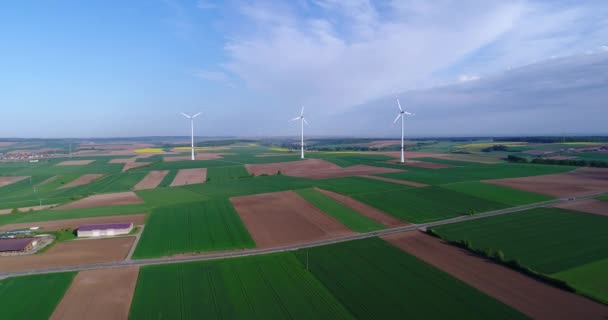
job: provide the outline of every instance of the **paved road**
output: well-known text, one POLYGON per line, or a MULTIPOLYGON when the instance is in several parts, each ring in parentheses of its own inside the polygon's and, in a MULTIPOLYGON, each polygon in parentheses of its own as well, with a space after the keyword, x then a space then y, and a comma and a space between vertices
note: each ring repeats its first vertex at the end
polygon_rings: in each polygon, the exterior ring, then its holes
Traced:
POLYGON ((136 238, 133 243, 125 260, 128 261, 132 260, 132 256, 137 246, 145 227, 145 225, 142 225, 138 227, 140 228, 138 231, 136 235, 136 238))
POLYGON ((140 266, 200 261, 240 257, 250 256, 281 252, 290 251, 294 251, 300 249, 326 245, 396 233, 420 229, 459 222, 485 218, 495 216, 528 210, 536 208, 547 207, 566 202, 574 202, 608 195, 608 193, 600 193, 580 197, 559 199, 527 205, 498 210, 489 212, 472 215, 465 215, 443 220, 428 223, 408 225, 394 228, 324 240, 310 242, 286 246, 263 249, 256 249, 187 256, 159 258, 155 259, 127 260, 117 262, 75 266, 48 268, 5 273, 0 273, 0 279, 8 277, 38 274, 89 270, 130 266, 140 266))

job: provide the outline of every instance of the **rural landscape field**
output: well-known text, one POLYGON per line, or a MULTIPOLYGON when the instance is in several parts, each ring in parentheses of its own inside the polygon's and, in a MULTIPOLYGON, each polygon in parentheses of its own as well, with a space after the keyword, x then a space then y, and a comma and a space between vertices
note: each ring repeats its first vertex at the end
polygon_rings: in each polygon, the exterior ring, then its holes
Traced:
MULTIPOLYGON (((303 159, 287 143, 250 139, 199 141, 194 162, 180 143, 128 141, 107 142, 83 141, 69 153, 58 141, 37 141, 39 150, 59 145, 37 161, 2 161, 0 239, 52 237, 53 241, 41 249, 16 253, 4 252, 0 258, 0 295, 0 304, 11 319, 76 319, 89 307, 100 315, 91 318, 174 319, 225 318, 324 318, 420 318, 429 319, 602 318, 608 315, 608 271, 605 267, 608 256, 608 168, 535 163, 534 148, 563 153, 563 143, 526 143, 508 154, 528 161, 511 161, 501 152, 475 151, 474 145, 511 145, 497 141, 453 141, 450 149, 443 152, 427 151, 444 141, 411 141, 406 163, 395 162, 394 141, 345 139, 331 142, 332 148, 348 148, 354 144, 370 146, 364 151, 315 151, 328 145, 327 139, 314 140, 303 159), (130 223, 135 227, 124 235, 79 237, 83 225, 130 223), (40 286, 54 288, 40 297, 40 286), (31 309, 30 299, 36 299, 35 314, 31 309)), ((32 141, 3 141, 5 155, 22 148, 32 149, 32 141)), ((589 145, 579 144, 567 151, 575 155, 582 148, 588 157, 589 145)), ((604 145, 591 144, 596 158, 605 153, 604 145)))
POLYGON ((0 16, 0 320, 25 320, 358 319, 473 319, 608 320, 608 0, 577 1, 523 0, 231 0, 3 1, 0 16))

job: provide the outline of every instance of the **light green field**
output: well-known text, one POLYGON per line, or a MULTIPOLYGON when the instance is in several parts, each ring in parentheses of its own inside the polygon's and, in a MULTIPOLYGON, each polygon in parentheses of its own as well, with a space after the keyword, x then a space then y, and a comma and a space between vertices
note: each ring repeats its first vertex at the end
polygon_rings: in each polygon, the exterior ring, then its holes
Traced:
POLYGON ((482 250, 489 248, 502 251, 508 260, 517 259, 524 265, 536 271, 548 274, 556 273, 597 261, 608 257, 608 217, 597 215, 587 214, 555 208, 541 208, 531 210, 436 227, 432 229, 445 239, 456 241, 463 240, 470 240, 474 248, 482 250))
POLYGON ((384 226, 362 215, 348 207, 321 193, 314 189, 310 188, 308 189, 304 189, 296 190, 296 193, 325 213, 330 215, 349 228, 357 232, 368 232, 386 228, 384 226))
POLYGON ((527 204, 552 200, 553 198, 548 196, 527 192, 483 182, 473 181, 471 182, 462 182, 442 185, 441 187, 443 188, 483 199, 500 203, 510 206, 518 206, 527 204))
POLYGON ((55 273, 51 274, 37 275, 17 277, 0 280, 0 318, 10 320, 26 320, 49 319, 58 304, 64 295, 71 283, 76 273, 55 273))
POLYGON ((551 275, 554 277, 563 280, 582 293, 608 304, 608 258, 590 263, 554 274, 551 275))
POLYGON ((153 211, 147 219, 146 226, 133 256, 137 259, 167 256, 176 254, 249 248, 255 247, 253 240, 233 207, 228 200, 213 200, 209 201, 182 204, 158 208, 153 211))
POLYGON ((352 315, 337 301, 317 279, 305 270, 300 262, 290 253, 269 255, 205 262, 151 266, 141 267, 130 313, 129 319, 321 319, 353 319, 352 315))

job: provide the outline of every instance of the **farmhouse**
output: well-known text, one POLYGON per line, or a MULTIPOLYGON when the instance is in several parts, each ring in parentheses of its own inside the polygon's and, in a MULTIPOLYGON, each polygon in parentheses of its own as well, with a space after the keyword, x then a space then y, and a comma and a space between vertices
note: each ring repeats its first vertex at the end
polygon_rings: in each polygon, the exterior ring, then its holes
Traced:
POLYGON ((0 239, 0 252, 2 253, 21 252, 25 252, 33 249, 37 242, 36 238, 6 238, 4 239, 0 239))
POLYGON ((86 237, 109 236, 120 235, 127 234, 131 232, 133 228, 133 222, 123 223, 102 224, 88 225, 82 226, 77 229, 77 237, 86 237))

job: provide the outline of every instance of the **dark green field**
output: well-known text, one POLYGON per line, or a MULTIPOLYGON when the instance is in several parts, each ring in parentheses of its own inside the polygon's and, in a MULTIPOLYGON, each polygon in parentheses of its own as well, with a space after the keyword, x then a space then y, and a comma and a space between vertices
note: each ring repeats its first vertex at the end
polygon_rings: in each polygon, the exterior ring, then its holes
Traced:
POLYGON ((168 256, 174 254, 249 248, 256 247, 248 232, 238 215, 228 200, 214 200, 210 201, 181 204, 158 208, 152 212, 146 222, 146 226, 133 256, 138 259, 168 256))
POLYGON ((76 273, 55 273, 51 274, 25 276, 0 280, 0 318, 9 320, 26 320, 49 319, 51 315, 70 285, 76 273))
POLYGON ((299 250, 295 253, 304 266, 307 260, 312 274, 317 277, 330 292, 358 319, 526 319, 523 315, 456 279, 379 239, 373 238, 339 244, 299 250))
POLYGON ((552 197, 518 190, 488 183, 475 181, 471 182, 462 182, 442 185, 443 188, 491 201, 498 202, 508 206, 518 206, 533 203, 547 201, 553 199, 552 197))
POLYGON ((352 315, 336 300, 318 280, 304 269, 302 265, 292 254, 286 253, 217 261, 141 267, 129 319, 306 319, 353 319, 352 315))
POLYGON ((247 171, 244 166, 240 165, 239 166, 219 167, 212 167, 207 170, 207 179, 210 181, 214 181, 229 180, 249 177, 249 173, 247 171))
POLYGON ((507 259, 516 259, 533 270, 547 274, 552 274, 603 259, 608 258, 608 217, 577 212, 554 208, 542 208, 465 222, 441 226, 432 229, 447 240, 469 240, 474 248, 480 249, 491 248, 495 250, 502 250, 507 259))
POLYGON ((308 189, 301 189, 296 191, 296 193, 325 213, 330 215, 349 228, 358 232, 368 232, 386 228, 384 226, 362 215, 348 207, 321 193, 314 189, 310 188, 308 189))

